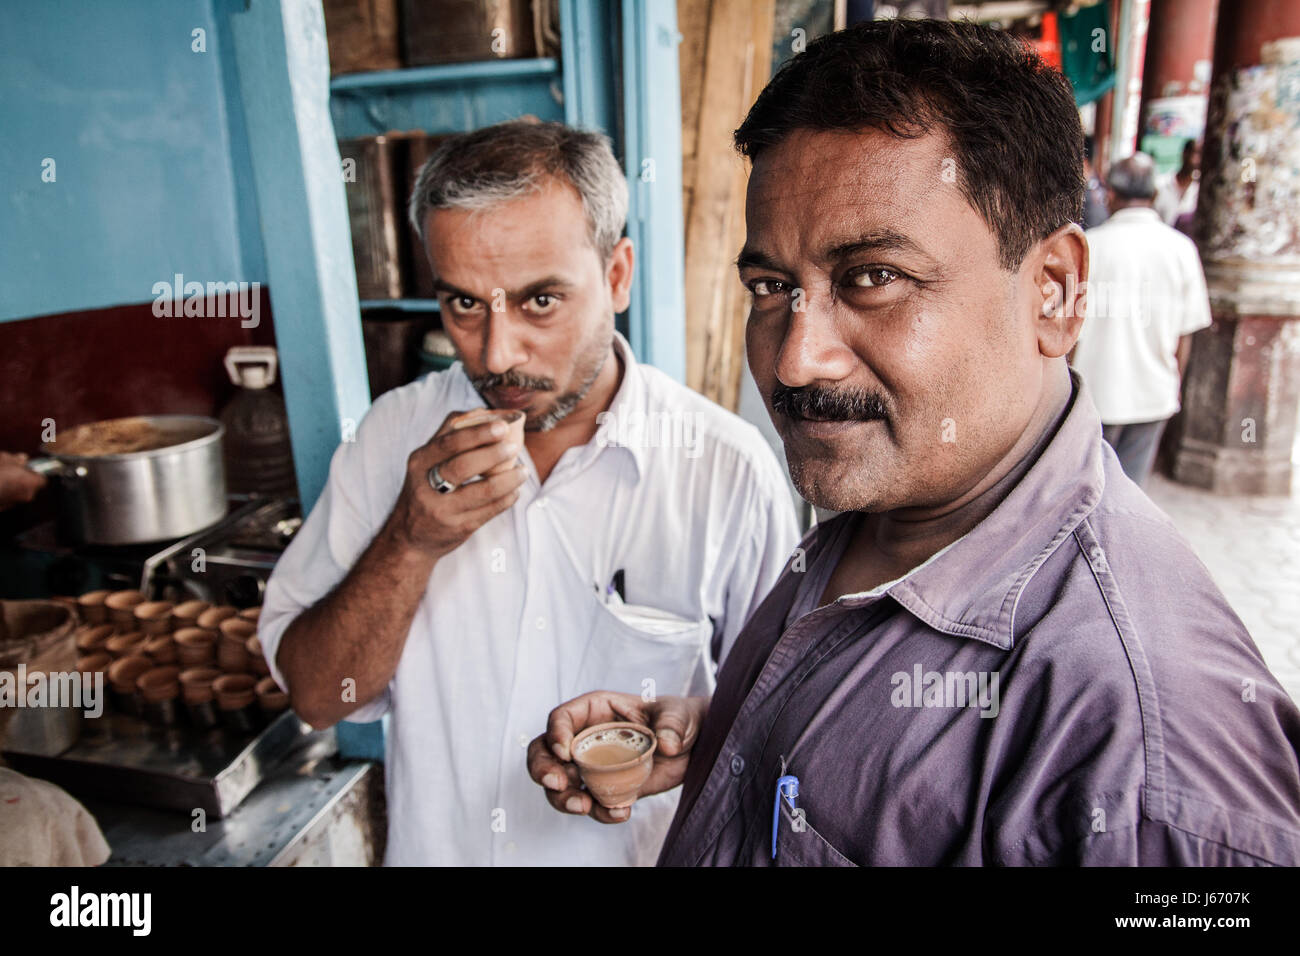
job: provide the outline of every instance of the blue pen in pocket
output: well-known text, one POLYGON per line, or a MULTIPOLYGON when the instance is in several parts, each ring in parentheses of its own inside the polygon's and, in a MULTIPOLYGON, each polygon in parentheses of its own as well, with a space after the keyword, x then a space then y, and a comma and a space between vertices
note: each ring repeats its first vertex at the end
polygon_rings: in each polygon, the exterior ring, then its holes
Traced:
POLYGON ((799 779, 793 775, 783 775, 777 781, 772 831, 772 858, 776 859, 780 819, 780 801, 784 797, 792 811, 797 810, 797 799, 799 792, 799 779))

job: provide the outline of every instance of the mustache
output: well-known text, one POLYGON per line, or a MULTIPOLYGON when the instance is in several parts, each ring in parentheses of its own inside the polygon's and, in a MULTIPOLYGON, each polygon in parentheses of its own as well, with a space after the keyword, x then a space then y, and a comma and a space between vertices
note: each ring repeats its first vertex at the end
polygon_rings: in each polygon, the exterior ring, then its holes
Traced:
POLYGON ((471 378, 471 382, 478 392, 500 388, 518 388, 539 391, 554 391, 556 387, 554 381, 548 378, 529 376, 512 369, 505 373, 497 374, 488 374, 471 378))
POLYGON ((831 389, 815 387, 803 387, 793 388, 779 385, 774 388, 771 399, 772 406, 775 412, 796 419, 811 418, 825 420, 857 421, 888 420, 887 410, 884 400, 878 393, 864 389, 831 389))

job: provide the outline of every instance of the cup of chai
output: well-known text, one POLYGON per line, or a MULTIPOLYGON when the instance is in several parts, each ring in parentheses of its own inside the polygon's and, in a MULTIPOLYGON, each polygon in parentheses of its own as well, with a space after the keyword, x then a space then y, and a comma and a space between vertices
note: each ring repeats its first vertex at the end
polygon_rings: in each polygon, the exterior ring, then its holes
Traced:
POLYGON ((635 801, 641 788, 651 773, 657 742, 654 732, 646 726, 629 722, 611 722, 588 727, 575 736, 571 745, 571 753, 587 789, 602 806, 611 809, 630 807, 635 801))
MULTIPOLYGON (((509 433, 502 441, 511 440, 522 450, 524 442, 524 428, 526 416, 524 411, 516 409, 505 409, 477 408, 454 417, 450 421, 449 430, 457 430, 485 423, 494 419, 502 421, 509 429, 509 433)), ((485 477, 509 471, 515 465, 513 461, 502 463, 486 472, 485 477)))

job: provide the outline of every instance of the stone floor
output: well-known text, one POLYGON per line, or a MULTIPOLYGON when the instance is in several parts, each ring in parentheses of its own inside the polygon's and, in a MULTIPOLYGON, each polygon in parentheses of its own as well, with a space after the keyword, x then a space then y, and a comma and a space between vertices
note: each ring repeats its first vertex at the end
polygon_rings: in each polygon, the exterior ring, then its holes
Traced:
POLYGON ((1173 482, 1157 474, 1147 484, 1146 491, 1153 501, 1170 515, 1203 561, 1250 632, 1268 665, 1294 699, 1300 702, 1300 494, 1293 490, 1291 497, 1232 497, 1216 495, 1173 482))

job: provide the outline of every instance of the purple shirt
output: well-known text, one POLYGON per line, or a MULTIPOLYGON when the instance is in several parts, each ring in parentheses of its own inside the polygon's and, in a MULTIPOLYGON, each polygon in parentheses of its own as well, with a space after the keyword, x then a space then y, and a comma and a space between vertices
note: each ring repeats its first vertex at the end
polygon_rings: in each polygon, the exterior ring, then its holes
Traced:
POLYGON ((1300 712, 1271 674, 1245 628, 1170 520, 1124 474, 1102 435, 1093 403, 1076 376, 1073 400, 1038 458, 994 511, 971 532, 898 581, 815 608, 860 516, 849 512, 815 529, 805 540, 806 572, 792 562, 750 621, 720 672, 718 686, 687 771, 681 802, 660 857, 660 865, 1211 865, 1300 864, 1300 712), (797 810, 781 802, 777 858, 771 859, 776 782, 783 773, 799 778, 797 810))

